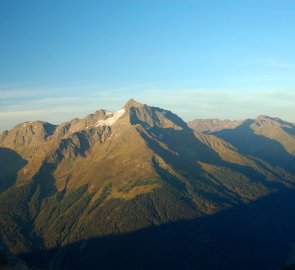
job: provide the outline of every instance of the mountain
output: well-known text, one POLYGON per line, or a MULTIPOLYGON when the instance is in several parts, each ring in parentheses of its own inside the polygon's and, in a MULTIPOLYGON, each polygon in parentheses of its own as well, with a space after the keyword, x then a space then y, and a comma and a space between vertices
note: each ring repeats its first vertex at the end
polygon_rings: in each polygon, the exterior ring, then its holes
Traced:
MULTIPOLYGON (((191 129, 181 118, 169 111, 160 108, 148 106, 131 99, 119 110, 115 112, 100 110, 81 119, 76 119, 57 125, 39 121, 22 123, 0 135, 0 230, 1 240, 10 252, 22 259, 30 266, 45 269, 239 269, 270 269, 284 265, 294 234, 295 216, 291 207, 295 199, 293 192, 295 177, 292 167, 294 154, 290 148, 287 166, 281 162, 275 163, 275 159, 253 155, 237 145, 236 141, 220 135, 225 130, 219 125, 202 123, 202 131, 206 126, 206 134, 191 129), (281 208, 285 209, 277 214, 278 221, 272 214, 281 208), (256 257, 259 249, 263 257, 256 257), (290 226, 286 231, 286 219, 290 226)), ((257 128, 261 134, 268 134, 268 139, 276 144, 279 139, 292 146, 292 137, 283 137, 279 131, 292 134, 292 127, 285 124, 279 127, 269 124, 275 131, 268 133, 261 126, 257 128)), ((235 130, 245 124, 233 125, 227 122, 228 130, 235 130)), ((276 151, 271 143, 269 151, 276 151)))
POLYGON ((193 130, 204 133, 215 131, 226 128, 232 128, 238 126, 240 123, 240 121, 223 120, 217 119, 195 119, 189 122, 188 121, 188 126, 192 128, 193 130))
POLYGON ((218 127, 210 125, 214 120, 205 120, 204 122, 197 120, 192 121, 188 124, 195 130, 200 130, 204 125, 208 126, 208 130, 201 130, 207 134, 212 134, 236 147, 240 153, 263 160, 275 167, 279 166, 294 173, 295 169, 295 124, 284 121, 278 118, 274 118, 262 115, 261 115, 254 119, 249 119, 242 121, 231 121, 230 124, 219 125, 218 127))

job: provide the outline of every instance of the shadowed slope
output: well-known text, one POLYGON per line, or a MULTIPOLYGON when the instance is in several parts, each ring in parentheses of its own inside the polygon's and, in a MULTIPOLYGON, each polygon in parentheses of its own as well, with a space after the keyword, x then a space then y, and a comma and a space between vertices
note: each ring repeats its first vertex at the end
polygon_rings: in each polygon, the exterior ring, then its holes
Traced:
POLYGON ((188 123, 195 130, 201 130, 207 134, 212 134, 228 142, 237 148, 243 155, 249 155, 270 163, 273 167, 281 167, 294 173, 295 169, 295 124, 289 123, 277 118, 273 118, 261 115, 254 119, 250 119, 243 121, 233 121, 229 123, 225 121, 218 121, 213 119, 203 120, 195 120, 188 123), (212 123, 216 123, 215 127, 212 123))
POLYGON ((154 226, 127 234, 117 234, 80 241, 60 248, 42 253, 32 254, 33 257, 27 256, 27 260, 35 262, 34 255, 41 259, 40 266, 47 265, 48 269, 130 269, 178 269, 223 270, 258 270, 262 269, 266 270, 279 269, 286 264, 290 251, 290 242, 295 242, 295 217, 292 205, 295 203, 294 189, 290 190, 284 190, 249 204, 245 204, 222 211, 215 215, 195 220, 174 222, 158 226, 154 226))
POLYGON ((0 147, 0 166, 1 170, 0 175, 0 192, 1 192, 12 186, 15 182, 17 177, 17 175, 20 169, 27 165, 27 161, 24 159, 22 157, 12 150, 8 148, 4 148, 0 147))
POLYGON ((237 148, 240 152, 246 155, 255 156, 259 158, 268 162, 274 166, 279 166, 290 171, 295 172, 295 156, 289 153, 281 143, 271 138, 264 136, 263 133, 258 134, 253 130, 252 125, 256 122, 253 120, 246 120, 239 126, 233 129, 225 129, 217 132, 213 132, 213 134, 227 141, 237 148))
MULTIPOLYGON (((43 250, 63 250, 63 247, 92 238, 105 237, 116 234, 124 234, 165 224, 171 224, 180 220, 186 221, 199 219, 245 203, 249 203, 267 196, 287 187, 293 187, 294 175, 278 170, 266 163, 242 154, 232 145, 214 136, 201 134, 190 129, 184 121, 170 111, 152 107, 130 100, 125 106, 116 112, 99 111, 82 119, 76 119, 53 127, 50 132, 42 121, 19 126, 1 135, 0 145, 11 149, 28 161, 26 167, 20 169, 15 185, 0 194, 0 225, 2 239, 14 254, 35 254, 43 250), (16 244, 13 237, 18 239, 16 244)), ((126 241, 119 237, 118 243, 126 241)))

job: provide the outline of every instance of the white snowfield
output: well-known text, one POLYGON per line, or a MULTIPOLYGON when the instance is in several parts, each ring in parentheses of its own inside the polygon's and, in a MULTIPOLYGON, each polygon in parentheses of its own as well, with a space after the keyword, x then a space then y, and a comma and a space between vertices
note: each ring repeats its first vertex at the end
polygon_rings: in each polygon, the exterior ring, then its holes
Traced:
MULTIPOLYGON (((125 108, 122 109, 117 111, 112 114, 114 115, 104 120, 98 120, 95 126, 95 127, 102 126, 112 126, 125 112, 125 108)), ((110 113, 107 113, 107 115, 112 113, 108 112, 110 113)))

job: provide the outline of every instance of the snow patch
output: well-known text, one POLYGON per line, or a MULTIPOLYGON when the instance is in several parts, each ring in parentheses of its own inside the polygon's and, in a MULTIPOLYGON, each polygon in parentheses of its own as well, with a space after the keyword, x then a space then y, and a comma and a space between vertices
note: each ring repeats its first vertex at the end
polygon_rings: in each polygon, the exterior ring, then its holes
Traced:
POLYGON ((22 127, 27 127, 32 124, 34 123, 32 121, 28 121, 24 123, 23 122, 22 127))
POLYGON ((113 113, 109 112, 105 113, 108 115, 109 114, 107 113, 112 114, 114 115, 104 120, 98 120, 95 126, 95 127, 102 126, 112 126, 125 112, 125 108, 122 109, 117 111, 113 113))

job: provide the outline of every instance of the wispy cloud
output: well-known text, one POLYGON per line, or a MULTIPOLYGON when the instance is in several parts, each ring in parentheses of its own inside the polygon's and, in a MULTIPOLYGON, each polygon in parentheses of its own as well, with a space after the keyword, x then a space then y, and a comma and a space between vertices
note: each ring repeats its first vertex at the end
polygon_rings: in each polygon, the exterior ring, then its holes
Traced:
POLYGON ((0 109, 0 130, 11 128, 18 123, 31 120, 42 120, 54 123, 58 123, 69 120, 75 117, 82 117, 101 108, 109 110, 116 110, 122 107, 129 98, 134 98, 144 103, 168 109, 176 113, 187 121, 196 118, 221 118, 234 119, 253 118, 260 114, 264 114, 272 116, 277 116, 290 121, 295 122, 295 89, 254 89, 250 90, 244 89, 233 89, 189 88, 183 89, 181 88, 157 87, 150 85, 137 85, 128 87, 94 90, 85 92, 77 90, 72 96, 71 91, 63 92, 63 95, 43 96, 35 96, 34 100, 31 98, 13 101, 13 98, 2 98, 0 109))
POLYGON ((288 90, 255 90, 241 91, 237 89, 230 90, 214 89, 189 89, 185 90, 180 90, 168 91, 164 94, 161 90, 156 90, 149 92, 149 97, 144 94, 139 95, 139 98, 145 98, 152 104, 168 108, 180 115, 186 120, 190 120, 194 118, 225 118, 232 119, 253 118, 260 114, 264 114, 272 116, 278 116, 290 121, 295 121, 295 93, 288 90))

